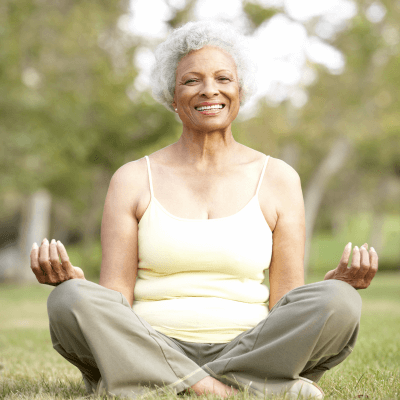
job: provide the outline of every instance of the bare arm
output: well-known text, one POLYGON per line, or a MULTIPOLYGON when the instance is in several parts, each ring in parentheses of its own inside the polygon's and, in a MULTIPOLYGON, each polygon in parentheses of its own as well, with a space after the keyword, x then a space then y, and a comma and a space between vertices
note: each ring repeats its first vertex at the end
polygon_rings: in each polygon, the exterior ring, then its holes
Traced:
POLYGON ((294 288, 304 285, 304 258, 305 236, 305 220, 304 203, 302 194, 300 178, 295 170, 281 160, 273 159, 273 168, 271 168, 270 193, 276 199, 275 204, 277 220, 273 234, 273 248, 271 264, 269 270, 270 295, 269 304, 270 309, 278 302, 281 297, 294 288))
MULTIPOLYGON (((272 178, 269 183, 270 194, 275 199, 276 223, 273 235, 273 251, 271 263, 269 270, 270 294, 269 306, 270 310, 279 300, 283 296, 291 290, 304 284, 304 258, 305 236, 305 219, 304 204, 299 176, 291 167, 279 160, 273 160, 274 167, 271 173, 272 178)), ((369 286, 378 269, 378 257, 373 247, 368 251, 368 243, 364 244, 360 249, 356 246, 353 250, 353 255, 350 269, 348 265, 351 252, 351 242, 346 247, 337 268, 328 272, 324 279, 337 279, 348 283, 356 289, 363 289, 369 286)))
POLYGON ((139 166, 139 161, 125 164, 114 175, 111 181, 106 198, 103 215, 101 230, 102 260, 100 278, 99 284, 110 289, 121 292, 132 306, 134 299, 134 289, 136 281, 138 262, 138 223, 135 214, 139 190, 138 179, 139 166))

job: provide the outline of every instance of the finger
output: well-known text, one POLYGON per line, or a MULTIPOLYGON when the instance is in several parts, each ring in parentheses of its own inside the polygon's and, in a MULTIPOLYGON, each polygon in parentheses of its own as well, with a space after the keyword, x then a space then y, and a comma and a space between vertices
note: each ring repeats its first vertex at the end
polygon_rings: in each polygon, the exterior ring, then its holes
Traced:
POLYGON ((45 238, 42 242, 42 244, 39 249, 39 265, 43 272, 45 276, 52 276, 53 272, 50 264, 49 255, 49 243, 47 239, 45 238))
POLYGON ((372 246, 369 251, 370 265, 370 267, 365 277, 365 281, 369 284, 377 272, 378 270, 378 256, 374 248, 372 246))
POLYGON ((368 250, 368 245, 369 244, 365 243, 360 247, 365 247, 366 250, 368 250))
POLYGON ((31 268, 37 279, 41 284, 44 276, 43 273, 39 265, 39 261, 38 257, 39 253, 39 249, 37 243, 35 243, 37 242, 33 243, 32 248, 30 255, 31 263, 31 268))
POLYGON ((65 276, 66 279, 70 279, 74 278, 75 272, 73 267, 71 263, 70 262, 67 252, 63 244, 59 241, 57 241, 57 249, 60 256, 61 260, 62 269, 64 270, 65 276))
POLYGON ((50 259, 51 266, 57 277, 60 282, 64 280, 65 274, 63 269, 59 260, 59 256, 58 254, 56 241, 53 238, 52 240, 49 247, 50 259))
POLYGON ((366 247, 362 246, 360 250, 361 256, 360 265, 360 269, 358 275, 359 278, 364 278, 368 272, 370 268, 370 258, 367 250, 366 247))
POLYGON ((357 245, 355 246, 353 250, 352 260, 351 264, 350 273, 353 278, 359 272, 360 268, 361 252, 357 245))
POLYGON ((84 276, 83 270, 81 268, 77 267, 72 267, 75 269, 76 277, 77 278, 86 280, 86 278, 84 276))
POLYGON ((33 243, 30 255, 31 262, 31 266, 32 270, 33 268, 37 269, 38 267, 40 270, 38 258, 39 249, 37 243, 35 243, 37 242, 33 243))
POLYGON ((338 271, 341 272, 345 272, 347 269, 351 251, 352 245, 352 244, 350 241, 345 247, 340 261, 338 267, 338 271))

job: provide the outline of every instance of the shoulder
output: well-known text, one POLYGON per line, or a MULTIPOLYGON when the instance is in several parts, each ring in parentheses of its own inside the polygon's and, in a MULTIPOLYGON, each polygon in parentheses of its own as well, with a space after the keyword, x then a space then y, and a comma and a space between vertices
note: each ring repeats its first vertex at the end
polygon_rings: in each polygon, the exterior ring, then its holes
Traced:
POLYGON ((280 188, 291 187, 292 185, 296 186, 301 185, 300 177, 295 169, 285 162, 277 158, 269 157, 266 174, 268 180, 276 185, 280 188))
POLYGON ((282 160, 270 157, 267 166, 261 188, 263 201, 274 210, 277 217, 283 213, 299 212, 304 206, 300 177, 296 170, 282 160))
POLYGON ((148 179, 147 164, 145 157, 144 157, 137 160, 129 162, 123 165, 113 174, 110 185, 117 186, 130 187, 128 188, 140 186, 148 179))
MULTIPOLYGON (((271 183, 277 184, 280 187, 300 184, 300 179, 299 175, 295 169, 288 164, 282 160, 269 156, 267 164, 265 173, 263 179, 263 186, 271 185, 271 183)), ((258 165, 264 165, 266 154, 243 145, 241 146, 245 149, 244 153, 251 161, 258 165)))
MULTIPOLYGON (((129 162, 121 166, 114 174, 111 180, 110 187, 118 187, 123 188, 131 194, 137 193, 140 196, 149 189, 149 177, 148 164, 145 157, 143 157, 137 160, 129 162)), ((170 146, 165 147, 148 155, 152 168, 159 163, 164 163, 164 161, 168 160, 168 150, 170 146)))
POLYGON ((112 176, 109 187, 107 197, 110 199, 118 199, 118 205, 124 205, 130 209, 135 210, 142 194, 146 189, 148 185, 148 180, 147 163, 144 157, 143 158, 129 162, 120 167, 112 176))

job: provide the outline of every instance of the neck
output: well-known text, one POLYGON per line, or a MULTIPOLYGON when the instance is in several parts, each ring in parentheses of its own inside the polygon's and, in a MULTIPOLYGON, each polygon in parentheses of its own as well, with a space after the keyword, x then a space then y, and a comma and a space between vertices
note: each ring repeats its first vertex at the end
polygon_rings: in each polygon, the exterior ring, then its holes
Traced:
POLYGON ((227 129, 222 132, 220 130, 209 132, 197 132, 184 129, 181 136, 174 146, 178 154, 181 161, 185 163, 193 166, 198 169, 206 169, 210 167, 215 168, 222 167, 228 163, 241 145, 235 141, 232 134, 230 125, 227 129))

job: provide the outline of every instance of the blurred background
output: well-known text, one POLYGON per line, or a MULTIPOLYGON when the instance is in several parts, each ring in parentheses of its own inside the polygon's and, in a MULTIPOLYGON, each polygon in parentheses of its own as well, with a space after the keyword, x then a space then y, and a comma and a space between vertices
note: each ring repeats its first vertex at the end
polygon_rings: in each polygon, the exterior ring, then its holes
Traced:
POLYGON ((366 242, 375 247, 380 256, 380 271, 400 271, 400 0, 365 1, 345 0, 141 0, 101 1, 79 0, 2 0, 0 9, 0 282, 35 280, 29 268, 29 254, 32 243, 47 238, 61 240, 66 246, 73 264, 82 268, 89 279, 98 280, 101 259, 100 228, 103 205, 111 176, 124 163, 140 158, 176 141, 180 137, 181 125, 176 116, 152 99, 148 83, 154 48, 174 29, 188 21, 207 19, 230 21, 247 35, 257 66, 257 94, 241 112, 233 127, 236 140, 259 151, 284 160, 295 168, 301 176, 305 201, 307 230, 306 265, 308 273, 321 273, 336 267, 344 247, 349 241, 359 246, 366 242))

